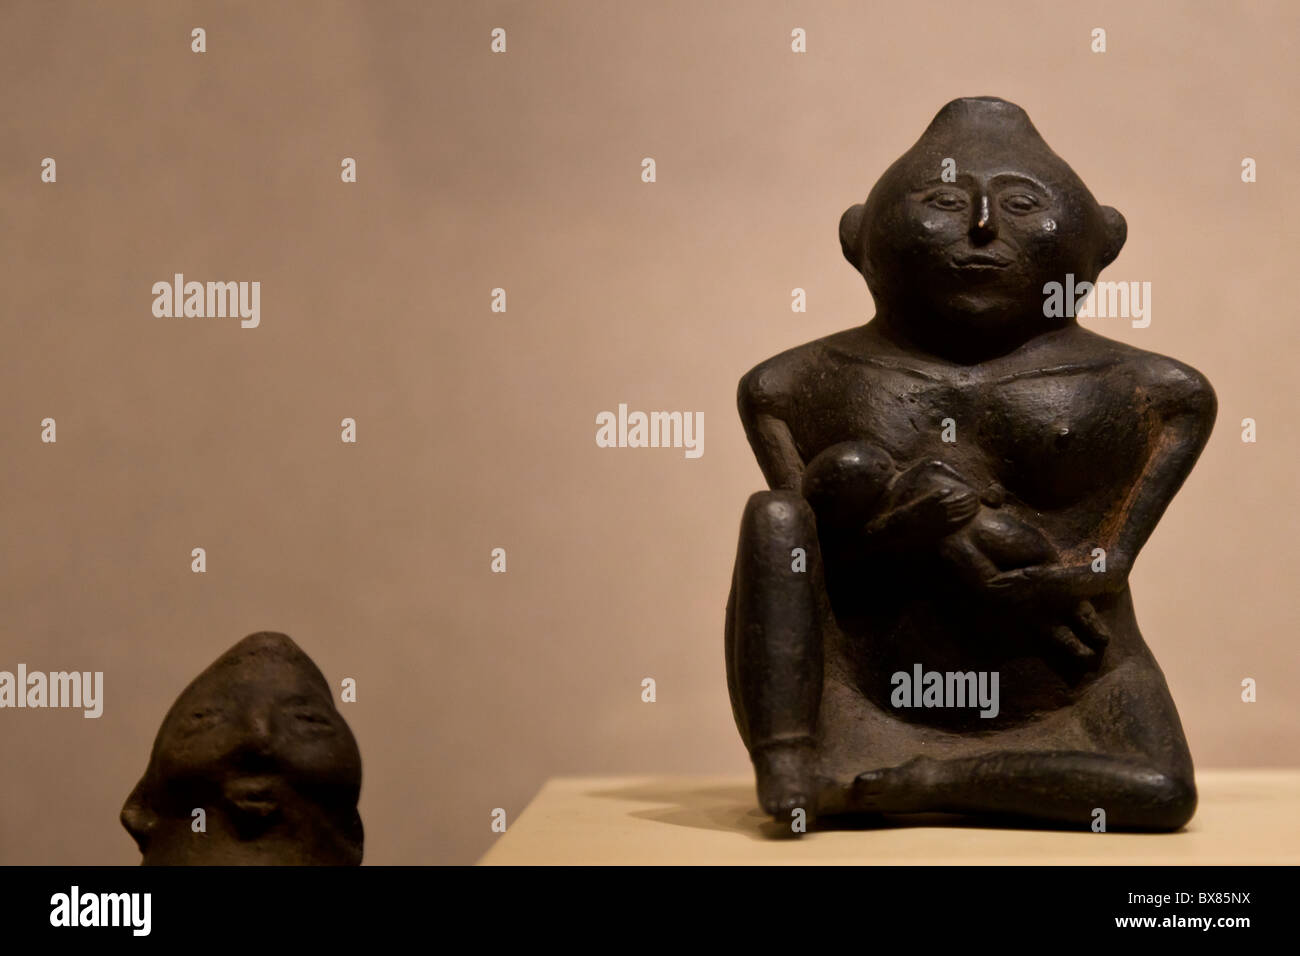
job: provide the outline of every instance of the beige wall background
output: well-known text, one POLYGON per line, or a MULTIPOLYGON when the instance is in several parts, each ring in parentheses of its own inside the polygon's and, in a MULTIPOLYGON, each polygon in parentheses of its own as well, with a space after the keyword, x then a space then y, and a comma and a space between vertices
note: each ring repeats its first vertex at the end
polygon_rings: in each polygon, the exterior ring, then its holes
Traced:
POLYGON ((1096 330, 1198 366, 1218 389, 1220 425, 1132 574, 1140 625, 1167 675, 1200 767, 1295 765, 1299 761, 1296 435, 1297 70, 1300 7, 1292 3, 988 3, 959 10, 946 3, 7 3, 0 15, 3 341, 0 383, 0 668, 103 670, 107 703, 99 721, 68 711, 0 710, 0 863, 134 864, 139 855, 116 819, 167 708, 190 679, 238 638, 262 628, 289 632, 335 684, 355 677, 359 701, 342 707, 363 751, 368 864, 468 863, 489 847, 492 808, 516 818, 545 777, 581 772, 744 772, 749 765, 730 718, 722 656, 722 620, 741 507, 762 482, 734 411, 737 378, 764 357, 869 318, 866 286, 839 255, 836 222, 952 97, 997 94, 1025 107, 1047 140, 1129 224, 1129 244, 1105 277, 1153 283, 1151 327, 1095 319, 1096 330), (706 454, 596 448, 594 415, 618 406, 704 411, 706 454), (262 321, 153 318, 151 285, 178 272, 192 279, 261 281, 262 321), (508 573, 489 573, 491 548, 507 548, 508 573), (508 53, 489 53, 491 28, 507 29, 508 53), (342 417, 357 419, 359 443, 340 443, 342 417), (339 182, 342 157, 357 158, 357 184, 339 182), (190 572, 191 548, 207 548, 208 573, 190 572), (490 289, 507 289, 508 313, 490 312, 490 289), (41 444, 40 421, 57 419, 58 444, 41 444), (792 288, 807 289, 808 314, 790 312, 792 288), (1258 703, 1240 702, 1243 677, 1259 681, 1258 703), (1108 30, 1108 52, 1089 52, 1092 28, 1108 30), (39 181, 43 157, 57 159, 58 183, 39 181), (1244 156, 1258 160, 1258 183, 1240 182, 1244 156), (790 53, 792 28, 807 30, 808 53, 790 53), (189 51, 193 27, 207 29, 207 53, 189 51), (1258 420, 1258 443, 1239 440, 1245 416, 1258 420), (642 678, 657 680, 657 703, 640 702, 642 678), (658 182, 640 182, 644 156, 657 160, 658 182))

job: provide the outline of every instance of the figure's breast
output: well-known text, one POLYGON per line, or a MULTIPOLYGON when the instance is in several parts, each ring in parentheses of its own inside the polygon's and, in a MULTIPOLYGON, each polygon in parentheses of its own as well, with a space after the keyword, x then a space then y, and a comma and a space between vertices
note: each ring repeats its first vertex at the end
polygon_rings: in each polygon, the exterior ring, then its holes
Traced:
POLYGON ((843 441, 869 441, 887 451, 901 468, 926 457, 939 457, 953 464, 977 451, 971 441, 962 444, 962 408, 968 405, 963 383, 874 364, 862 363, 852 367, 841 367, 823 376, 805 391, 796 421, 795 439, 804 462, 811 461, 818 453, 843 441), (944 425, 951 418, 951 428, 944 425))
POLYGON ((1151 426, 1148 409, 1129 370, 1112 363, 1021 370, 991 378, 961 368, 915 369, 872 358, 822 367, 797 390, 788 421, 805 464, 826 448, 844 441, 865 440, 881 446, 902 468, 926 458, 944 461, 978 489, 995 480, 1027 505, 1047 510, 1123 494, 1147 456, 1151 426))
POLYGON ((1145 409, 1138 399, 1136 389, 1123 373, 1089 369, 1076 371, 1047 371, 1005 378, 983 385, 977 402, 978 440, 990 456, 990 464, 1001 483, 1025 502, 1043 508, 1062 507, 1128 484, 1145 458, 1148 428, 1145 409))

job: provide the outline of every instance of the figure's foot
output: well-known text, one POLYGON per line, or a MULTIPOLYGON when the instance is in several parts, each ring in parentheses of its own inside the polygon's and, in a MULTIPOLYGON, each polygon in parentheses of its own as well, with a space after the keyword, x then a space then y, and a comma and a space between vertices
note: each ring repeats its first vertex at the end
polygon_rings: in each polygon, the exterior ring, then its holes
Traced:
POLYGON ((1085 600, 1078 603, 1067 624, 1056 624, 1047 630, 1052 643, 1071 665, 1086 670, 1094 669, 1100 665, 1102 655, 1110 639, 1109 631, 1091 603, 1085 600))
POLYGON ((1083 600, 1075 607, 1074 618, 1080 638, 1099 655, 1109 642, 1110 638, 1109 630, 1096 611, 1090 600, 1083 600))
POLYGON ((853 805, 859 812, 902 813, 922 812, 934 804, 937 762, 926 756, 918 756, 898 766, 878 769, 858 774, 852 786, 853 805))
POLYGON ((1047 634, 1052 644, 1059 654, 1063 655, 1072 664, 1085 668, 1093 666, 1097 663, 1097 654, 1095 650, 1084 643, 1071 627, 1061 624, 1050 626, 1047 630, 1047 634))
POLYGON ((758 796, 761 807, 779 823, 789 824, 798 815, 794 812, 802 809, 804 825, 813 823, 816 815, 814 776, 816 752, 815 743, 810 736, 775 741, 756 748, 751 754, 755 768, 758 796))

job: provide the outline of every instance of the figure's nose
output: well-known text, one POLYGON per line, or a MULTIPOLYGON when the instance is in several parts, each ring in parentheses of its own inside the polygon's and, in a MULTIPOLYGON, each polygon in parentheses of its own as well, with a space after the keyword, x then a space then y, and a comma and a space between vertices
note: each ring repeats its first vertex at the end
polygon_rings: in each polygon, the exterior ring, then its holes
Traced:
POLYGON ((973 243, 978 245, 990 242, 997 236, 997 226, 987 191, 981 190, 977 201, 974 205, 970 234, 973 243))

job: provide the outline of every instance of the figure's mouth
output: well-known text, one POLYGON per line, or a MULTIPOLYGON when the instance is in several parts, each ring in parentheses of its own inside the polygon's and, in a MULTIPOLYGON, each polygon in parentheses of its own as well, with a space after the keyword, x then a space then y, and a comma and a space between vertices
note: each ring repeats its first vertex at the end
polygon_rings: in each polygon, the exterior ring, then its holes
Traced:
POLYGON ((1012 259, 993 253, 978 252, 955 255, 952 259, 953 266, 959 269, 976 271, 983 270, 993 270, 1005 268, 1012 264, 1012 259))

